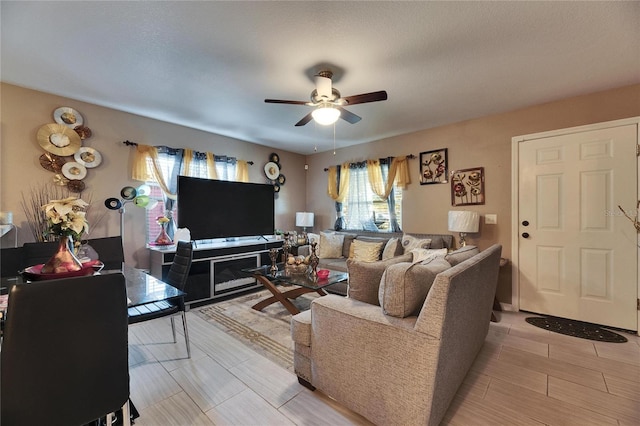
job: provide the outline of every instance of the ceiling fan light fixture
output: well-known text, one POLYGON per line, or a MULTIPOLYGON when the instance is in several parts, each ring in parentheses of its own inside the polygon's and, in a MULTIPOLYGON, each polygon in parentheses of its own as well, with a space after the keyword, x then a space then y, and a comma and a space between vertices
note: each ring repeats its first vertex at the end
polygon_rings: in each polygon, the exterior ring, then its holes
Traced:
POLYGON ((339 110, 328 105, 326 105, 318 108, 313 111, 312 114, 313 117, 316 122, 322 125, 330 125, 336 122, 340 116, 340 112, 339 110))

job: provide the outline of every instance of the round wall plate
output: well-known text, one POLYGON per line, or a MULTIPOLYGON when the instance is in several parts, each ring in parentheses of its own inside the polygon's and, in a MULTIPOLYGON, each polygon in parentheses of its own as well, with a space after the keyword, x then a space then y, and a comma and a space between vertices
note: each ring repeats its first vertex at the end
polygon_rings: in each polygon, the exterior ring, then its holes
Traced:
POLYGON ((278 177, 280 173, 280 169, 278 165, 274 162, 269 162, 265 164, 264 169, 265 174, 268 178, 272 180, 276 180, 278 177))
POLYGON ((80 164, 88 168, 92 168, 96 167, 101 164, 102 158, 100 153, 93 148, 89 147, 81 147, 74 155, 74 159, 80 164))
POLYGON ((86 177, 87 171, 83 165, 76 162, 69 162, 64 164, 62 168, 62 172, 65 177, 70 180, 80 180, 86 177))
POLYGON ((83 118, 81 114, 73 108, 67 107, 60 107, 54 110, 53 117, 57 124, 61 124, 73 129, 83 124, 83 118))
POLYGON ((74 154, 81 146, 81 140, 79 135, 71 129, 61 124, 47 124, 40 127, 37 133, 37 139, 40 146, 45 150, 53 154, 61 156, 69 156, 74 154))

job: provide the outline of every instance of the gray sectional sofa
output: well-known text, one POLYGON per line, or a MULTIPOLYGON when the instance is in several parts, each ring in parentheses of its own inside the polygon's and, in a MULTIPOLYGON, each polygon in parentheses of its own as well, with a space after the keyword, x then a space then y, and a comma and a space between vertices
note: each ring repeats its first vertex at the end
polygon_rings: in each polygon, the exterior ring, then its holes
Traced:
MULTIPOLYGON (((391 239, 396 237, 401 242, 404 235, 409 235, 418 239, 430 239, 431 241, 429 248, 434 249, 439 249, 443 248, 450 249, 453 247, 454 240, 452 235, 444 234, 396 233, 387 233, 364 231, 329 231, 322 232, 344 235, 342 248, 340 257, 321 258, 317 269, 328 269, 338 271, 347 272, 348 268, 347 262, 349 258, 351 246, 354 240, 370 242, 382 242, 386 243, 391 239)), ((405 254, 402 245, 395 250, 393 257, 383 260, 380 258, 376 266, 379 269, 383 270, 388 266, 395 263, 404 262, 410 262, 412 258, 411 254, 405 254)), ((343 296, 347 296, 347 282, 336 284, 326 288, 327 292, 338 294, 343 296)), ((298 246, 298 254, 306 256, 310 254, 310 245, 298 246)), ((319 234, 308 234, 313 238, 318 239, 319 234)))
POLYGON ((329 295, 315 299, 308 310, 292 317, 291 330, 294 346, 294 367, 300 383, 312 389, 317 389, 376 424, 385 425, 438 425, 486 339, 497 281, 501 251, 501 245, 495 245, 481 252, 474 248, 467 248, 449 256, 448 261, 441 257, 433 257, 422 263, 398 263, 388 266, 377 283, 374 278, 360 280, 353 285, 364 287, 346 297, 329 295))

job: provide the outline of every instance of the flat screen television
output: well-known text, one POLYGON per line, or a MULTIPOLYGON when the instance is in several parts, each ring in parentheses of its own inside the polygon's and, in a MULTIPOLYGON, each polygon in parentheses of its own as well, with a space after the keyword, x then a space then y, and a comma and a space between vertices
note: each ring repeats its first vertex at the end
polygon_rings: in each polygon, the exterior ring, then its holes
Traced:
POLYGON ((273 186, 268 184, 244 183, 179 176, 177 189, 178 221, 178 228, 189 228, 192 240, 199 240, 219 238, 231 238, 236 237, 274 235, 274 193, 273 186))

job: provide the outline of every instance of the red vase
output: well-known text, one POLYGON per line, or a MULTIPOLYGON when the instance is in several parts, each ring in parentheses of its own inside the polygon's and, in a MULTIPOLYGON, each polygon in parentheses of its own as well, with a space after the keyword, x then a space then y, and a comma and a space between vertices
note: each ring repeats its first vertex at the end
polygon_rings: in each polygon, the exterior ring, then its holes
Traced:
POLYGON ((169 245, 174 244, 172 240, 169 236, 166 231, 166 224, 161 224, 162 228, 160 233, 156 239, 155 240, 155 244, 160 245, 169 245))
POLYGON ((60 236, 58 248, 56 252, 43 266, 41 272, 44 274, 72 272, 78 271, 82 269, 82 265, 78 258, 75 256, 74 251, 73 238, 70 236, 60 236))

